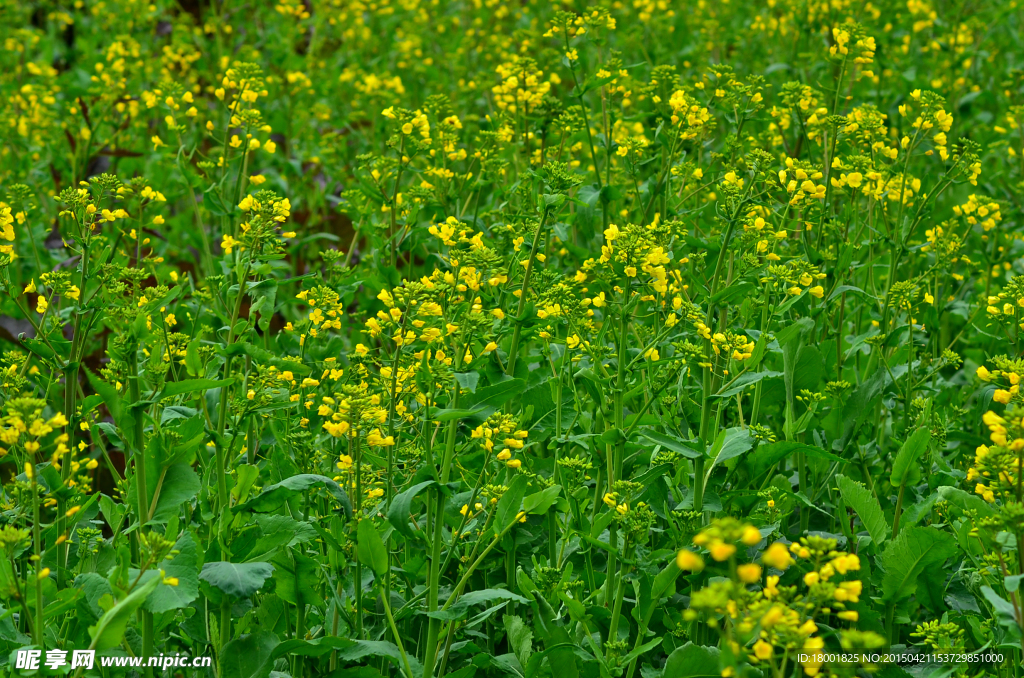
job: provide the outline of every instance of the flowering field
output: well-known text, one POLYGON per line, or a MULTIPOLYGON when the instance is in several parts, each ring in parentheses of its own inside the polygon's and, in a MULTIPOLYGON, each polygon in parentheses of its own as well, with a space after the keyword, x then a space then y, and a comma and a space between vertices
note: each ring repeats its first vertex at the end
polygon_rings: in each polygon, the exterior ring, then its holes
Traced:
POLYGON ((1024 271, 1024 69, 1018 0, 804 0, 582 3, 485 0, 1 1, 0 109, 0 675, 158 676, 148 657, 212 657, 210 668, 170 668, 166 675, 230 678, 840 676, 1021 676, 1024 671, 1024 507, 1022 503, 1024 271), (141 667, 113 670, 98 660, 113 657, 141 667))

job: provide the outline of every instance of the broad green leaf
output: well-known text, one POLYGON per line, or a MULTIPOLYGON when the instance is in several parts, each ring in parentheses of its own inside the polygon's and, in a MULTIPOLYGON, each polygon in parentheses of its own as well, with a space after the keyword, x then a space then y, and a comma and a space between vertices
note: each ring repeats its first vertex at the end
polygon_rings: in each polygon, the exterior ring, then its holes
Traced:
POLYGON ((241 464, 235 469, 236 477, 235 485, 231 488, 231 493, 236 502, 243 502, 247 500, 249 492, 251 488, 259 476, 259 467, 254 465, 245 464, 241 464))
POLYGON ((275 591, 280 598, 293 605, 302 605, 323 599, 318 591, 318 562, 309 557, 300 553, 296 549, 280 552, 273 561, 275 591))
POLYGON ((480 378, 479 372, 472 371, 474 372, 455 373, 454 376, 462 391, 467 391, 471 393, 475 392, 480 378))
MULTIPOLYGON (((165 561, 159 566, 164 572, 164 577, 177 579, 177 585, 159 586, 146 600, 144 609, 157 614, 170 610, 185 608, 199 596, 199 587, 196 545, 192 535, 186 532, 175 543, 174 550, 178 552, 171 560, 165 561)), ((159 577, 159 572, 150 570, 143 575, 143 582, 153 577, 159 577)), ((136 571, 130 570, 130 577, 136 576, 136 571)))
POLYGON ((220 678, 267 678, 274 667, 274 651, 279 643, 277 636, 268 631, 261 630, 254 633, 236 638, 224 645, 219 654, 219 660, 220 678))
POLYGON ((408 488, 394 497, 388 512, 388 520, 397 531, 411 539, 415 539, 417 535, 410 523, 410 517, 412 513, 412 503, 416 496, 426 488, 438 484, 433 480, 427 480, 408 488))
POLYGON ((774 443, 760 445, 747 459, 752 474, 756 477, 767 471, 777 463, 798 453, 802 453, 808 457, 828 460, 834 462, 846 463, 843 459, 819 447, 802 443, 790 441, 779 441, 774 443))
MULTIPOLYGON (((384 657, 391 661, 400 668, 404 668, 404 663, 400 652, 397 646, 390 642, 384 641, 377 641, 357 640, 350 646, 338 651, 338 660, 346 662, 354 662, 362 660, 367 657, 384 657)), ((407 655, 408 660, 415 674, 422 670, 415 657, 407 655)))
POLYGON ((979 516, 986 517, 992 517, 995 513, 993 507, 986 502, 981 497, 969 493, 959 488, 948 486, 940 486, 937 490, 939 497, 943 500, 963 511, 972 510, 977 512, 979 516))
POLYGON ((239 552, 245 562, 268 561, 274 556, 279 548, 307 542, 321 536, 315 525, 308 522, 296 520, 289 516, 277 514, 256 514, 256 520, 260 527, 262 534, 248 553, 239 552))
POLYGON ((221 562, 206 563, 198 577, 223 592, 236 598, 246 598, 252 595, 263 586, 266 581, 274 573, 274 565, 265 562, 243 563, 221 562))
POLYGON ((718 393, 713 394, 712 397, 719 398, 728 398, 740 393, 746 388, 755 384, 766 378, 771 378, 783 376, 783 372, 766 370, 760 372, 743 374, 738 377, 724 390, 718 393))
POLYGON ((189 465, 182 463, 174 463, 167 467, 166 471, 158 484, 160 493, 156 500, 156 505, 148 524, 158 524, 165 523, 173 516, 177 516, 183 505, 191 501, 199 492, 202 486, 200 478, 189 465))
POLYGON ((477 387, 476 391, 465 399, 465 405, 471 409, 484 408, 497 408, 526 389, 527 385, 525 379, 513 378, 482 387, 477 387))
POLYGON ((850 440, 863 424, 865 420, 873 411, 873 403, 892 382, 893 378, 898 378, 906 372, 906 365, 900 365, 890 371, 883 369, 878 369, 855 389, 845 401, 842 408, 843 434, 836 449, 845 449, 850 440))
POLYGON ((115 387, 92 373, 88 368, 83 367, 82 369, 86 374, 88 380, 92 388, 102 397, 103 401, 115 422, 120 428, 125 428, 125 423, 123 420, 123 400, 116 390, 115 387))
POLYGON ((1016 612, 1013 604, 1003 598, 990 587, 986 585, 980 589, 984 597, 992 606, 996 614, 996 618, 1001 626, 1012 628, 1020 628, 1016 619, 1016 612))
POLYGON ((113 592, 110 584, 107 579, 94 572, 89 572, 78 575, 75 579, 74 582, 75 587, 81 590, 96 620, 102 617, 104 611, 99 605, 100 599, 105 596, 112 596, 113 592))
POLYGON ((476 591, 472 591, 461 596, 448 609, 425 613, 432 618, 448 621, 459 619, 465 616, 471 606, 494 601, 504 601, 511 600, 524 604, 528 602, 526 598, 505 589, 485 589, 476 591))
POLYGON ((719 665, 719 650, 715 647, 705 647, 688 642, 684 645, 674 650, 667 660, 661 678, 720 678, 721 672, 719 665))
POLYGON ((196 378, 173 382, 166 383, 160 393, 153 399, 159 402, 166 398, 177 396, 198 391, 206 391, 215 388, 226 387, 234 382, 234 378, 222 379, 218 380, 202 378, 196 378))
POLYGON ((530 514, 538 515, 545 514, 557 500, 560 494, 562 489, 560 485, 554 485, 538 492, 528 495, 523 499, 523 510, 530 514))
POLYGON ((145 583, 140 583, 131 593, 103 615, 95 626, 89 628, 92 641, 90 648, 99 651, 109 650, 120 645, 128 623, 132 619, 139 608, 156 588, 161 585, 161 580, 158 576, 145 583))
POLYGON ((918 578, 925 569, 940 566, 957 552, 956 540, 953 536, 934 527, 922 527, 912 526, 900 531, 899 535, 888 545, 879 558, 879 562, 885 572, 882 583, 883 601, 895 602, 909 596, 914 592, 918 578))
POLYGON ((641 436, 654 443, 688 458, 692 459, 701 457, 703 453, 695 449, 687 442, 673 435, 665 433, 660 433, 649 429, 645 429, 640 432, 641 436))
POLYGON ((754 439, 750 435, 747 429, 739 427, 734 427, 720 431, 709 453, 712 461, 708 466, 705 476, 705 485, 716 467, 730 459, 737 457, 750 450, 754 443, 754 439))
POLYGON ((520 617, 515 615, 505 615, 503 618, 503 624, 508 641, 509 646, 522 666, 526 666, 533 652, 532 647, 533 634, 520 617))
POLYGON ((855 511, 874 542, 879 548, 891 534, 891 528, 884 515, 878 501, 870 491, 861 484, 843 475, 837 475, 835 479, 840 492, 847 505, 855 511))
POLYGON ((916 430, 901 447, 893 462, 890 482, 893 487, 900 487, 904 482, 910 469, 927 449, 930 438, 930 431, 926 426, 916 430))
POLYGON ((264 488, 262 492, 252 499, 235 507, 234 511, 250 510, 256 512, 272 512, 282 507, 288 499, 295 495, 309 490, 318 485, 323 485, 344 510, 347 516, 351 516, 351 504, 346 492, 332 479, 325 476, 312 474, 300 474, 288 478, 281 482, 264 488))
POLYGON ((386 573, 388 566, 388 556, 386 548, 372 521, 368 518, 361 518, 357 530, 357 555, 361 563, 371 568, 379 578, 386 573))
POLYGON ((473 409, 442 409, 432 410, 430 415, 432 420, 440 422, 445 422, 473 417, 485 411, 484 407, 473 409))
POLYGON ((186 349, 185 364, 188 375, 192 377, 203 377, 205 373, 206 369, 205 365, 199 353, 200 339, 196 338, 189 342, 186 349))
POLYGON ((633 659, 641 656, 662 644, 662 638, 655 638, 623 656, 620 660, 622 664, 629 664, 633 659))
POLYGON ((500 532, 512 522, 518 514, 528 485, 528 479, 523 475, 516 475, 500 499, 497 505, 494 522, 494 528, 496 532, 500 532))

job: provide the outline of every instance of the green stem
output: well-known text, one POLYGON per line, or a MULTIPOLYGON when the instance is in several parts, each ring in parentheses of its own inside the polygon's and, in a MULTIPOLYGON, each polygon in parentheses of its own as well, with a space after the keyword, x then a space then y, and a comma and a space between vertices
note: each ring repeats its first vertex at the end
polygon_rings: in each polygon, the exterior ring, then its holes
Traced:
POLYGON ((527 300, 529 283, 534 263, 538 250, 540 241, 551 209, 547 206, 542 213, 542 217, 534 236, 521 287, 519 301, 516 314, 514 330, 506 367, 506 374, 513 376, 517 360, 522 328, 524 320, 523 316, 527 300))

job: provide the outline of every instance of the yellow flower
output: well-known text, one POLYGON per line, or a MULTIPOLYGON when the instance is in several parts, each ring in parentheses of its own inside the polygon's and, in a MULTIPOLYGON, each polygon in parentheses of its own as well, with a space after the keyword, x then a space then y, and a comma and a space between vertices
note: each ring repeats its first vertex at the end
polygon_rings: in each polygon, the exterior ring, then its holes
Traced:
POLYGON ((765 550, 761 558, 762 563, 779 570, 785 570, 795 562, 786 546, 780 542, 775 542, 765 550))
POLYGON ((729 559, 736 551, 735 545, 718 541, 711 544, 709 548, 709 551, 713 559, 719 562, 722 562, 729 559))
POLYGON ((371 446, 376 447, 393 446, 395 443, 393 436, 383 436, 379 429, 374 429, 367 437, 367 443, 371 446))
POLYGON ((746 525, 744 528, 741 540, 746 546, 753 546, 759 544, 762 538, 760 531, 755 527, 751 525, 746 525))
POLYGON ((748 564, 744 564, 737 567, 737 575, 742 582, 749 584, 755 583, 760 580, 762 570, 760 566, 756 564, 750 563, 748 564))
POLYGON ((680 570, 698 572, 704 568, 704 561, 698 555, 687 549, 683 549, 678 552, 676 560, 676 565, 680 570))
POLYGON ((517 459, 513 459, 506 462, 506 466, 512 469, 516 469, 520 468, 522 464, 521 460, 517 459))
POLYGON ((344 421, 340 422, 327 421, 323 425, 323 429, 327 431, 332 437, 340 437, 345 435, 349 431, 350 427, 349 423, 344 421))
POLYGON ((771 645, 763 640, 759 639, 752 648, 755 656, 762 661, 770 659, 774 650, 771 645))

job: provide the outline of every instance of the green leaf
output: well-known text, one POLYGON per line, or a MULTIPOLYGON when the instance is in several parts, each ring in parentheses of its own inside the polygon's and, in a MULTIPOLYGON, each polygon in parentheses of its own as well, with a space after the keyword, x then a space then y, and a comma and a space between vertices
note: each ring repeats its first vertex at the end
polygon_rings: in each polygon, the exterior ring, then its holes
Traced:
POLYGON ((1003 598, 990 587, 986 585, 981 587, 981 591, 986 600, 992 605, 1001 626, 1010 628, 1014 628, 1018 626, 1015 616, 1015 610, 1013 605, 1003 598))
POLYGON ((503 618, 503 624, 508 641, 509 646, 522 666, 526 666, 533 652, 532 647, 533 634, 520 617, 515 615, 505 615, 503 618))
POLYGON ((103 380, 84 367, 83 369, 91 386, 103 399, 103 401, 115 422, 120 428, 125 429, 128 427, 122 425, 123 412, 121 396, 117 392, 114 386, 103 380))
POLYGON ((461 390, 471 392, 471 393, 475 392, 480 378, 479 372, 455 373, 454 376, 461 390))
POLYGON ((415 539, 418 535, 409 522, 412 514, 412 502, 421 491, 437 483, 433 480, 428 480, 410 487, 394 497, 388 512, 388 520, 397 531, 411 539, 415 539))
POLYGON ((854 509, 875 544, 880 548, 891 533, 891 528, 886 519, 879 503, 872 493, 861 484, 843 475, 837 475, 835 479, 840 492, 847 505, 854 509))
POLYGON ((469 418, 484 412, 486 408, 466 409, 442 409, 432 410, 430 417, 433 420, 439 422, 446 422, 454 420, 469 418))
POLYGON ((259 467, 254 465, 244 464, 240 464, 236 469, 236 481, 231 490, 232 497, 238 502, 244 502, 248 497, 249 491, 259 476, 259 467))
POLYGON ((526 389, 528 383, 523 379, 513 378, 483 387, 478 387, 474 393, 468 398, 465 404, 469 407, 480 406, 491 408, 497 408, 526 389))
POLYGON ((843 459, 819 447, 791 441, 780 441, 766 445, 760 444, 747 460, 754 476, 758 476, 767 471, 778 462, 785 458, 789 458, 798 453, 802 453, 808 457, 823 459, 835 462, 846 463, 843 459))
POLYGON ((277 636, 268 631, 259 631, 233 639, 224 645, 219 654, 220 678, 268 678, 275 664, 274 651, 279 644, 277 636))
POLYGON ((222 562, 205 563, 198 577, 223 592, 236 598, 247 598, 259 590, 274 571, 274 565, 265 562, 245 563, 222 562))
POLYGON ((733 427, 720 431, 710 451, 712 462, 708 466, 705 476, 705 485, 712 474, 716 466, 741 455, 752 447, 754 442, 747 429, 739 427, 733 427))
POLYGON ((694 459, 703 456, 703 453, 692 448, 687 442, 673 435, 664 433, 659 433, 649 429, 645 429, 640 432, 640 435, 650 441, 667 449, 675 452, 687 458, 694 459))
MULTIPOLYGON (((196 544, 191 534, 186 532, 175 543, 174 550, 179 552, 172 559, 163 563, 159 566, 168 578, 176 578, 179 583, 175 586, 160 586, 145 600, 145 610, 158 614, 169 610, 187 608, 199 595, 198 572, 196 544)), ((142 582, 152 577, 159 577, 159 572, 149 571, 144 574, 142 582)), ((130 571, 130 577, 138 576, 135 571, 130 571)))
POLYGON ((194 377, 203 377, 206 369, 198 350, 201 342, 198 337, 189 342, 186 348, 185 364, 188 375, 194 377))
POLYGON ((715 398, 729 398, 741 392, 746 388, 757 383, 766 378, 771 378, 783 376, 783 372, 775 371, 763 371, 755 373, 747 373, 738 377, 731 383, 727 389, 711 396, 715 398))
POLYGON ((638 647, 622 657, 620 661, 622 665, 628 665, 635 658, 639 657, 660 645, 663 639, 661 638, 656 638, 638 647))
POLYGON ((324 599, 318 592, 318 573, 319 569, 317 561, 295 550, 279 552, 274 561, 275 578, 274 576, 275 591, 280 598, 293 605, 302 605, 324 599))
POLYGON ((494 601, 503 601, 512 600, 524 604, 529 603, 527 599, 510 591, 503 589, 485 589, 476 591, 472 591, 463 595, 447 609, 424 613, 429 617, 446 621, 459 619, 465 616, 471 606, 494 601))
POLYGON ((517 475, 503 494, 497 505, 494 523, 495 532, 499 532, 512 523, 518 514, 529 482, 524 475, 517 475))
POLYGON ((189 503, 199 492, 202 486, 201 480, 189 464, 175 463, 168 466, 160 486, 160 493, 154 510, 148 524, 160 524, 165 523, 173 516, 177 516, 183 505, 189 503))
POLYGON ((268 560, 271 554, 280 546, 291 546, 313 540, 320 534, 316 529, 317 525, 308 522, 296 520, 290 516, 277 514, 257 514, 256 518, 263 535, 258 539, 252 549, 245 557, 246 562, 268 560))
POLYGON ((315 486, 322 484, 328 491, 341 505, 347 516, 351 516, 351 504, 345 491, 332 479, 325 476, 312 474, 300 474, 288 478, 281 482, 264 488, 262 492, 254 498, 233 508, 235 512, 246 510, 257 512, 272 512, 282 507, 288 499, 315 486))
POLYGON ((554 485, 539 492, 528 495, 523 500, 523 510, 530 514, 540 515, 545 514, 556 501, 561 493, 562 487, 559 485, 554 485))
POLYGON ((913 465, 927 449, 931 436, 930 431, 926 426, 916 430, 901 447, 893 462, 890 482, 892 486, 898 488, 904 483, 908 473, 913 465))
POLYGON ((105 651, 120 646, 123 637, 129 620, 133 618, 136 612, 154 590, 161 585, 160 577, 154 577, 149 581, 136 587, 134 591, 105 613, 95 626, 89 627, 90 634, 93 640, 89 648, 99 651, 105 651))
POLYGON ((925 569, 939 567, 949 558, 957 553, 956 541, 954 537, 933 527, 921 527, 914 526, 903 529, 881 554, 879 562, 885 572, 882 583, 883 601, 896 602, 913 594, 918 578, 925 569))
POLYGON ((977 512, 980 517, 990 517, 996 514, 994 509, 980 497, 969 493, 959 488, 948 486, 940 486, 937 490, 939 497, 943 500, 963 511, 973 510, 977 512))
POLYGON ((667 660, 661 678, 702 678, 709 677, 720 678, 721 674, 719 667, 719 652, 718 648, 699 646, 687 641, 685 645, 674 650, 667 660))
POLYGON ((359 521, 357 531, 357 557, 361 563, 371 568, 378 577, 384 576, 388 568, 388 556, 386 548, 372 521, 366 517, 359 521))
POLYGON ((231 378, 218 380, 202 378, 196 378, 173 382, 166 383, 159 394, 154 400, 159 401, 167 398, 194 392, 199 391, 206 391, 215 388, 224 387, 233 383, 235 379, 231 378))
MULTIPOLYGON (((357 640, 350 646, 338 651, 338 660, 349 662, 359 661, 367 657, 383 657, 389 659, 399 667, 404 668, 401 653, 395 644, 384 641, 375 641, 357 640)), ((407 656, 415 674, 419 665, 414 657, 407 656)))

